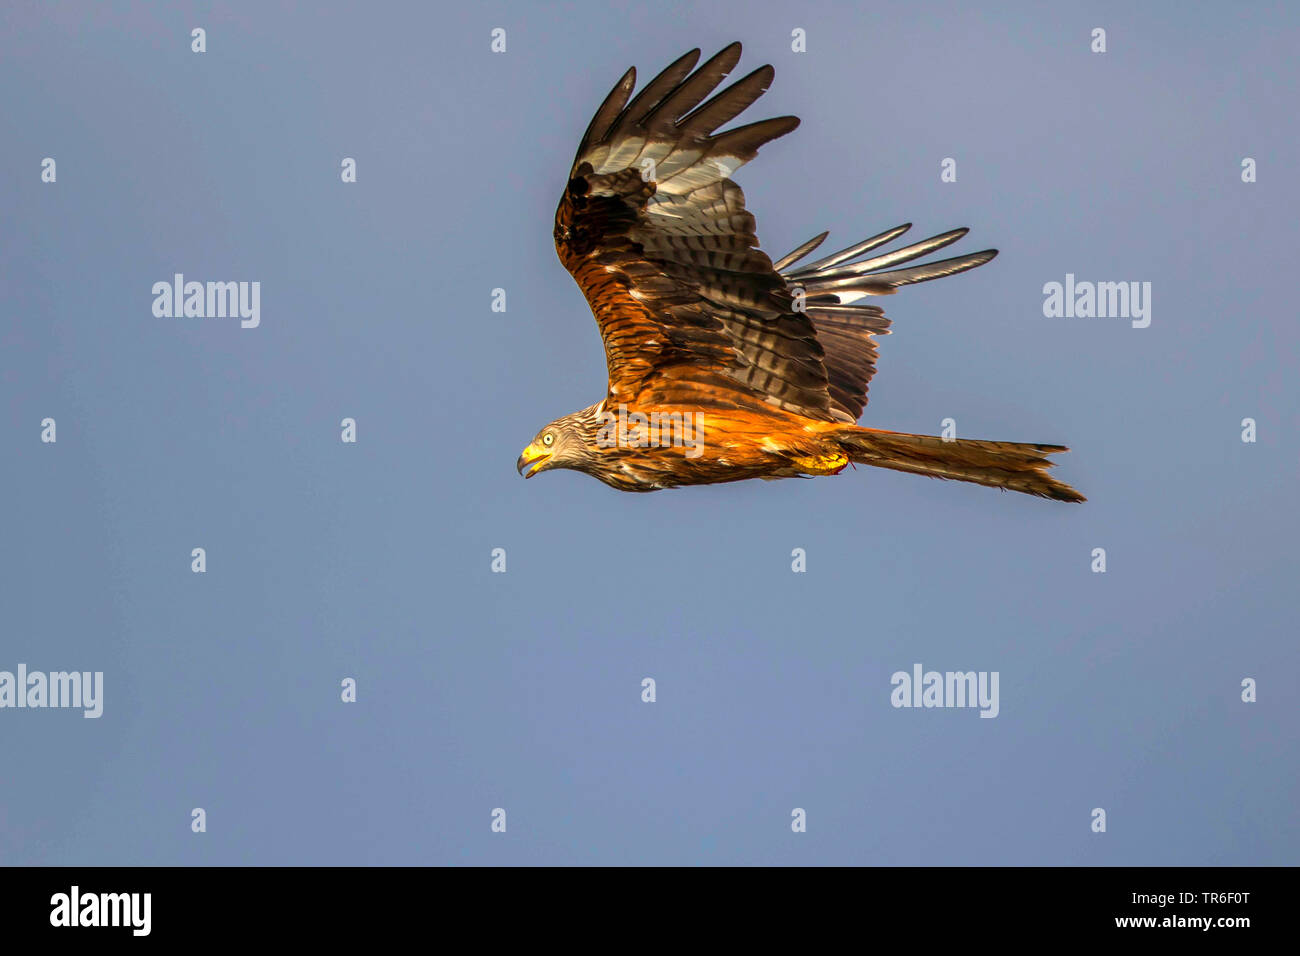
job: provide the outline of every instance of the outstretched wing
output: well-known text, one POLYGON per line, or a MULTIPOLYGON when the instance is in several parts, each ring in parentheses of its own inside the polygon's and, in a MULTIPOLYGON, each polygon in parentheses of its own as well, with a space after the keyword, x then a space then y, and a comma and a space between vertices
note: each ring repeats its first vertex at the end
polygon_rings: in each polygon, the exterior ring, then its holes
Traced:
POLYGON ((816 419, 844 418, 833 410, 822 349, 811 319, 795 311, 788 285, 757 246, 754 216, 745 210, 743 191, 728 178, 766 143, 796 128, 796 117, 774 118, 717 134, 769 87, 774 70, 762 67, 703 102, 735 66, 742 48, 730 45, 692 73, 700 54, 697 49, 676 60, 628 103, 635 84, 635 69, 625 74, 600 107, 583 138, 556 215, 555 238, 561 260, 578 282, 596 317, 606 351, 610 403, 643 400, 741 404, 765 401, 816 419))
POLYGON ((988 250, 905 268, 894 268, 952 244, 967 234, 968 228, 955 229, 896 250, 864 259, 860 258, 904 234, 912 225, 907 222, 796 270, 789 268, 818 248, 828 234, 823 232, 794 250, 774 265, 792 289, 804 290, 805 308, 823 346, 833 408, 857 420, 867 403, 868 384, 874 374, 878 348, 873 336, 888 334, 891 323, 879 306, 852 304, 867 296, 893 294, 899 287, 963 272, 988 262, 997 255, 997 250, 988 250))
POLYGON ((864 261, 859 257, 899 237, 911 224, 897 227, 795 271, 780 272, 818 247, 825 233, 804 244, 775 265, 758 247, 754 217, 745 208, 743 192, 729 177, 755 156, 762 145, 795 129, 797 117, 779 117, 717 133, 767 90, 775 71, 763 66, 705 101, 739 61, 742 46, 735 42, 696 69, 698 48, 679 58, 632 98, 636 69, 627 72, 602 103, 584 135, 556 215, 555 236, 558 254, 584 293, 594 313, 606 349, 610 404, 651 400, 665 403, 736 404, 767 402, 815 419, 855 422, 862 412, 877 353, 873 335, 886 333, 890 324, 879 307, 851 304, 863 296, 892 294, 898 287, 965 271, 994 258, 996 250, 901 269, 894 267, 949 245, 967 232, 961 228, 864 261))

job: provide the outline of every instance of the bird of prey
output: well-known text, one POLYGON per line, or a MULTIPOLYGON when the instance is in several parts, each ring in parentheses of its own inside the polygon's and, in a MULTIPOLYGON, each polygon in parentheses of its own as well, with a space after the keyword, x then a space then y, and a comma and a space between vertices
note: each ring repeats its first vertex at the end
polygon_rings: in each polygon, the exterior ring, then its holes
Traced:
POLYGON ((852 463, 986 485, 1063 501, 1085 501, 1076 490, 1049 476, 1047 454, 1066 451, 1064 446, 932 437, 857 426, 878 356, 875 335, 887 334, 890 324, 880 307, 859 300, 893 294, 902 286, 964 272, 992 260, 996 249, 902 267, 960 239, 968 229, 955 229, 889 252, 876 252, 911 228, 902 224, 802 267, 795 267, 825 239, 823 232, 774 263, 758 248, 754 221, 732 176, 763 145, 796 129, 797 117, 778 117, 719 132, 769 88, 775 71, 765 65, 708 98, 740 60, 741 46, 735 42, 697 68, 698 48, 672 63, 634 96, 636 68, 628 69, 600 106, 582 138, 556 214, 554 236, 559 258, 578 283, 594 314, 607 354, 608 388, 601 401, 546 425, 520 455, 516 468, 527 477, 555 468, 582 471, 619 490, 643 492, 686 485, 837 474, 852 463))

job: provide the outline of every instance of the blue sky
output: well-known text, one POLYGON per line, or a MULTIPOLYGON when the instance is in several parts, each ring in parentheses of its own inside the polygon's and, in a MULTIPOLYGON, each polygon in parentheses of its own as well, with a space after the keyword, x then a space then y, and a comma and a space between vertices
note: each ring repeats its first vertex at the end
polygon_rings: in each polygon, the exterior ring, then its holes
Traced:
POLYGON ((6 546, 0 554, 0 669, 103 671, 105 713, 0 709, 0 862, 14 864, 1292 864, 1297 863, 1296 451, 1298 350, 1291 261, 1297 242, 1295 8, 1276 3, 1222 12, 1209 5, 801 4, 311 5, 6 5, 0 39, 7 149, 0 151, 0 394, 6 546), (771 61, 777 80, 741 122, 793 112, 804 124, 739 173, 764 249, 776 256, 826 228, 834 249, 907 220, 921 236, 970 225, 956 252, 998 247, 993 264, 885 299, 895 333, 884 339, 864 425, 932 434, 951 416, 963 436, 1069 444, 1057 473, 1091 499, 1079 507, 869 468, 829 478, 622 495, 574 472, 519 480, 514 458, 542 424, 603 397, 604 356, 585 302, 555 257, 550 223, 577 142, 595 107, 629 64, 646 79, 693 45, 709 54, 738 38, 747 48, 736 76, 771 61), (1000 673, 1000 713, 892 708, 890 674, 913 667, 1000 673), (155 318, 150 287, 180 272, 193 279, 261 282, 261 321, 155 318), (1152 283, 1152 323, 1044 317, 1043 286, 1066 278, 1152 283), (357 159, 357 183, 340 182, 342 157, 357 159), (207 30, 207 53, 190 52, 191 28, 207 30), (1107 53, 1090 52, 1092 28, 1107 29, 1107 53), (342 678, 357 679, 357 703, 340 702, 342 678), (357 443, 339 441, 342 418, 357 420, 357 443), (939 181, 944 157, 957 159, 957 183, 939 181), (489 51, 492 28, 507 30, 507 52, 489 51), (492 549, 507 549, 507 573, 491 573, 492 549), (57 420, 57 443, 40 442, 42 419, 57 420), (57 160, 57 183, 41 182, 42 158, 57 160), (190 572, 192 548, 206 549, 207 572, 190 572), (205 808, 207 833, 191 833, 192 808, 205 808), (806 549, 807 573, 791 573, 792 549, 806 549), (794 807, 807 810, 807 833, 791 833, 794 807), (496 287, 507 289, 507 313, 489 310, 496 287), (1096 547, 1107 549, 1107 573, 1089 570, 1096 547), (1241 182, 1244 157, 1257 161, 1258 182, 1241 182), (656 703, 641 702, 642 678, 657 681, 656 703), (1258 702, 1241 702, 1246 677, 1258 680, 1258 702), (507 832, 490 832, 495 807, 507 810, 507 832), (807 53, 790 51, 793 29, 807 31, 807 53))

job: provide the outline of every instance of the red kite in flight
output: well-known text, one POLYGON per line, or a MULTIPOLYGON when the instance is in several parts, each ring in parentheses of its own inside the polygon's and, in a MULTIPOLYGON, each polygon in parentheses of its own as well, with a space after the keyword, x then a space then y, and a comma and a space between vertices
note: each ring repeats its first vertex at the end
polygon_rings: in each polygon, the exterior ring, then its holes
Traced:
POLYGON ((813 263, 795 268, 827 235, 818 235, 775 263, 756 247, 755 221, 731 176, 765 144, 797 128, 798 118, 781 116, 717 133, 768 89, 775 71, 765 65, 706 100, 739 61, 741 47, 736 42, 695 69, 701 51, 687 52, 634 96, 635 69, 629 69, 602 103, 583 137, 556 214, 554 236, 559 257, 577 282, 595 315, 607 356, 608 390, 601 402, 548 424, 524 450, 516 466, 527 477, 550 468, 582 471, 622 491, 650 491, 684 485, 836 474, 852 462, 1002 488, 1063 501, 1084 501, 1083 495, 1048 474, 1047 454, 1066 451, 1062 446, 933 437, 858 427, 878 353, 873 335, 887 334, 890 323, 879 306, 857 303, 867 296, 891 295, 902 286, 964 272, 992 260, 996 249, 899 268, 960 239, 968 230, 956 229, 889 252, 864 257, 902 235, 911 224, 896 227, 813 263))

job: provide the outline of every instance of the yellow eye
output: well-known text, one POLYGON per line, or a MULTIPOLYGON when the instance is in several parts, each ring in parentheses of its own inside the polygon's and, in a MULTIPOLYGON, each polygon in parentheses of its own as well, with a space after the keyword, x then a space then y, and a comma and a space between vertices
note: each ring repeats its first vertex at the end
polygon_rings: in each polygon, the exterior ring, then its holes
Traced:
POLYGON ((550 432, 543 437, 542 441, 544 445, 548 447, 552 445, 554 441, 554 436, 550 432))

